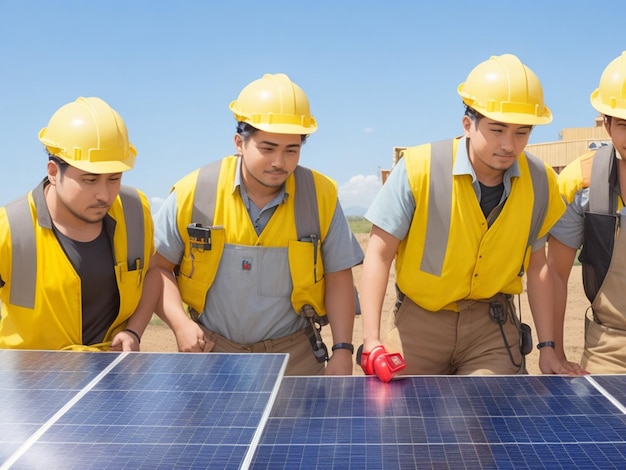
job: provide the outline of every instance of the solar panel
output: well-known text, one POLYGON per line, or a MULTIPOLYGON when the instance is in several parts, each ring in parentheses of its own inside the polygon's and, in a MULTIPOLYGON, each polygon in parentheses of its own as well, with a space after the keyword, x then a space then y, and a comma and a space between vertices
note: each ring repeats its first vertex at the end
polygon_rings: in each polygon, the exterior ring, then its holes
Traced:
POLYGON ((238 468, 242 465, 269 409, 286 363, 286 355, 252 355, 136 354, 48 352, 44 353, 25 352, 1 351, 0 377, 15 377, 10 387, 14 413, 6 412, 0 419, 2 459, 7 463, 12 456, 17 468, 238 468), (37 436, 26 448, 17 449, 27 435, 37 436))
POLYGON ((50 352, 0 350, 0 386, 5 403, 0 412, 0 468, 129 468, 138 469, 259 468, 282 469, 527 468, 626 468, 626 376, 433 376, 405 377, 386 384, 372 377, 283 377, 287 356, 280 354, 197 354, 50 352))
MULTIPOLYGON (((284 378, 281 388, 253 461, 253 468, 484 468, 626 468, 626 416, 585 378, 550 376, 426 376, 405 378, 390 384, 384 384, 371 377, 284 378)), ((598 379, 623 395, 625 390, 623 377, 606 377, 598 379)))

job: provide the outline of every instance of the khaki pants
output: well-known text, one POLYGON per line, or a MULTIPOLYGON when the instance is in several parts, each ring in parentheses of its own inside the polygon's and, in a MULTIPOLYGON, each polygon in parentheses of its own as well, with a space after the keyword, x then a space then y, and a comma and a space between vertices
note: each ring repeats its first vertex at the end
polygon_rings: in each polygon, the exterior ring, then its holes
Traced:
POLYGON ((602 325, 594 321, 590 316, 593 314, 587 313, 585 320, 585 346, 581 361, 581 366, 592 373, 599 374, 622 374, 626 373, 626 331, 612 328, 602 325))
MULTIPOLYGON (((502 326, 509 345, 514 365, 506 348, 499 325, 491 319, 489 312, 489 302, 465 301, 459 302, 460 312, 445 310, 435 312, 427 311, 405 297, 402 303, 395 313, 395 322, 402 345, 403 355, 408 366, 401 373, 407 375, 485 375, 496 374, 500 375, 522 373, 524 369, 520 347, 520 336, 513 310, 509 310, 506 321, 502 326)), ((499 300, 506 303, 504 296, 500 295, 489 300, 499 300)))
POLYGON ((292 334, 279 339, 267 340, 251 344, 242 344, 236 343, 200 325, 204 332, 207 342, 207 346, 204 352, 247 353, 289 353, 289 359, 285 374, 289 376, 304 375, 323 375, 325 371, 325 364, 316 361, 309 338, 309 328, 300 330, 292 334), (212 349, 209 349, 211 343, 215 343, 212 349))

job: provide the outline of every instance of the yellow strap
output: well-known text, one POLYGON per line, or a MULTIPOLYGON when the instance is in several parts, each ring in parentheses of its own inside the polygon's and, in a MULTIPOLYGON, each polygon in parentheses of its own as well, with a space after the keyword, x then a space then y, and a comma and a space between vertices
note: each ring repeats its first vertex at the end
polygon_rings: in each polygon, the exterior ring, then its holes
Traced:
POLYGON ((97 352, 106 351, 111 347, 112 341, 103 342, 91 345, 82 345, 76 344, 72 345, 62 348, 62 350, 71 351, 93 352, 97 352))

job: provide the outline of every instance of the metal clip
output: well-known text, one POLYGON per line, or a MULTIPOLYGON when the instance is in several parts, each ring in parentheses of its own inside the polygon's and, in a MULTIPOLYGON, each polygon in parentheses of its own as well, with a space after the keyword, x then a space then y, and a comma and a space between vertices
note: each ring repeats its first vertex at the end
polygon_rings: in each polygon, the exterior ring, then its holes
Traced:
POLYGON ((313 318, 309 318, 308 320, 311 327, 313 331, 313 335, 310 338, 313 353, 318 363, 324 363, 329 359, 328 352, 327 348, 323 341, 320 332, 322 327, 318 327, 316 323, 313 318))
POLYGON ((498 324, 503 325, 506 321, 507 316, 505 311, 501 303, 496 301, 490 303, 489 313, 492 320, 498 324))
POLYGON ((313 351, 313 353, 319 363, 325 363, 329 358, 327 348, 322 339, 321 332, 322 325, 319 317, 311 305, 306 304, 302 308, 299 314, 308 320, 308 322, 313 334, 309 337, 313 351))
POLYGON ((187 230, 190 240, 190 245, 192 249, 211 250, 211 228, 202 226, 200 223, 193 223, 188 225, 187 230))

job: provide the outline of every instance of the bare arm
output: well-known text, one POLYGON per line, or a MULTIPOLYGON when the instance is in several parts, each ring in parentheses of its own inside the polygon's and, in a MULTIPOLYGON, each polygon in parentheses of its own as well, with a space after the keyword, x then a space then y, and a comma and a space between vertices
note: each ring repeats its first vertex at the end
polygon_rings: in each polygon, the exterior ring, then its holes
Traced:
POLYGON ((202 329, 192 320, 188 316, 184 309, 182 300, 173 271, 175 266, 157 252, 151 258, 149 268, 145 278, 142 296, 138 308, 129 320, 127 327, 137 332, 141 337, 154 312, 172 329, 176 338, 179 351, 190 352, 202 352, 205 345, 205 339, 202 329))
POLYGON ((140 351, 139 340, 142 336, 153 314, 156 303, 160 296, 161 286, 151 271, 154 265, 153 256, 150 260, 145 276, 141 298, 139 304, 127 323, 126 328, 135 333, 137 337, 131 332, 122 330, 116 334, 113 338, 110 350, 115 351, 140 351))
POLYGON ((401 240, 396 238, 374 225, 371 231, 361 273, 360 290, 361 314, 363 326, 363 346, 364 352, 368 352, 380 344, 380 327, 381 313, 388 282, 390 268, 401 240))
MULTIPOLYGON (((528 286, 528 298, 537 332, 538 342, 557 341, 555 326, 554 309, 555 305, 554 284, 554 276, 549 272, 545 249, 538 249, 531 254, 527 274, 528 286)), ((580 367, 559 358, 554 348, 545 347, 540 350, 539 367, 543 374, 565 374, 576 375, 585 373, 580 367)), ((559 336, 562 338, 562 331, 559 336)))
POLYGON ((154 257, 155 262, 162 287, 161 294, 155 307, 155 313, 171 328, 175 335, 179 351, 184 352, 203 352, 206 340, 202 330, 198 324, 189 318, 184 309, 183 302, 174 273, 175 266, 157 252, 154 257))
MULTIPOLYGON (((351 268, 340 271, 325 274, 325 305, 333 339, 333 344, 342 343, 351 343, 354 323, 355 301, 353 277, 351 268)), ((352 355, 348 349, 338 349, 332 353, 326 369, 326 375, 352 375, 352 355)))
POLYGON ((562 360, 565 360, 563 331, 564 327, 564 319, 566 311, 568 282, 576 253, 576 250, 560 242, 555 237, 549 237, 548 242, 548 253, 547 258, 549 271, 552 277, 554 284, 554 327, 557 356, 562 360))

